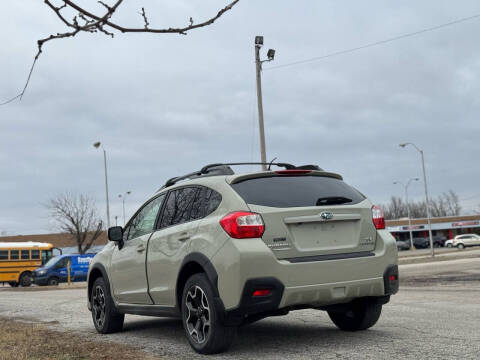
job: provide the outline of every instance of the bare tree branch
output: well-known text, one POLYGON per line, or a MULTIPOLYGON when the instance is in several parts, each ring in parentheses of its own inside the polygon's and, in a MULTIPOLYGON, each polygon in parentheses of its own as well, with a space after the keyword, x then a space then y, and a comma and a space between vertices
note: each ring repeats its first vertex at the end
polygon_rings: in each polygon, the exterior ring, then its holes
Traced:
POLYGON ((32 64, 25 84, 21 92, 14 97, 0 104, 0 106, 10 103, 17 99, 22 100, 30 81, 35 66, 43 50, 43 45, 47 42, 52 40, 73 37, 82 32, 91 33, 101 32, 109 36, 114 37, 114 31, 118 31, 122 33, 136 33, 177 34, 186 35, 189 31, 211 25, 225 13, 232 9, 240 0, 234 0, 218 11, 216 15, 195 25, 192 17, 190 17, 188 26, 163 28, 151 28, 144 7, 141 8, 141 15, 144 23, 144 27, 125 27, 110 20, 124 0, 116 0, 112 7, 103 1, 97 1, 107 11, 102 15, 97 15, 85 9, 72 0, 62 0, 63 4, 60 6, 55 6, 52 0, 44 0, 44 2, 66 26, 73 30, 61 33, 53 34, 37 41, 38 49, 32 64), (70 20, 64 15, 64 11, 74 11, 78 14, 70 20), (83 20, 83 25, 78 22, 83 20))
POLYGON ((77 196, 69 194, 61 194, 50 200, 46 207, 50 210, 50 214, 56 222, 60 231, 71 235, 77 246, 79 253, 83 254, 91 247, 94 242, 101 234, 103 230, 103 223, 97 213, 94 200, 86 195, 81 195, 77 196))

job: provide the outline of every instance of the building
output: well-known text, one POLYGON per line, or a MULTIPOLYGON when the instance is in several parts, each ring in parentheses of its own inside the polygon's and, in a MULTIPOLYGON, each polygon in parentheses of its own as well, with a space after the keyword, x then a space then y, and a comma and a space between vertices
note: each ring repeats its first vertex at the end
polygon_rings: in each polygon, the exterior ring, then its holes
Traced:
MULTIPOLYGON (((56 233, 52 234, 48 234, 26 235, 4 236, 0 236, 0 242, 26 242, 30 241, 35 242, 41 242, 50 243, 54 245, 54 247, 61 248, 76 247, 76 242, 70 234, 62 233, 56 233)), ((96 240, 93 245, 103 245, 107 243, 107 237, 104 231, 96 240)))
MULTIPOLYGON (((451 239, 457 235, 467 233, 475 233, 480 234, 480 215, 470 215, 466 216, 459 216, 445 217, 431 218, 432 234, 434 236, 446 237, 447 239, 451 239)), ((392 220, 386 220, 386 227, 397 240, 405 240, 409 239, 409 221, 406 219, 392 220)), ((428 223, 426 218, 421 219, 411 219, 411 226, 413 237, 428 237, 428 223)))

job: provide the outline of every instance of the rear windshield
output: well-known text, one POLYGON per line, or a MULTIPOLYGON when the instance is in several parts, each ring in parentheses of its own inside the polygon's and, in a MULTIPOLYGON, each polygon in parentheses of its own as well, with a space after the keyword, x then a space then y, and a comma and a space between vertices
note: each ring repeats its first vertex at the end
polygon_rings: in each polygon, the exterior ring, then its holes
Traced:
POLYGON ((249 179, 231 185, 236 192, 249 204, 273 207, 307 207, 311 206, 346 205, 357 204, 366 198, 359 192, 339 179, 329 177, 315 176, 275 176, 273 177, 268 177, 249 179))

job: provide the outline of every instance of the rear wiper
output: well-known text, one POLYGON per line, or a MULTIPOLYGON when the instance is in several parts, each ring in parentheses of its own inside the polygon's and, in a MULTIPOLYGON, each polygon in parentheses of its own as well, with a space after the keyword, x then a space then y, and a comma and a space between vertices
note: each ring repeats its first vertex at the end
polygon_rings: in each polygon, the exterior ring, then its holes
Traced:
POLYGON ((348 203, 354 201, 351 199, 346 197, 338 196, 333 196, 329 197, 323 197, 318 199, 316 203, 316 206, 320 206, 331 205, 348 203))

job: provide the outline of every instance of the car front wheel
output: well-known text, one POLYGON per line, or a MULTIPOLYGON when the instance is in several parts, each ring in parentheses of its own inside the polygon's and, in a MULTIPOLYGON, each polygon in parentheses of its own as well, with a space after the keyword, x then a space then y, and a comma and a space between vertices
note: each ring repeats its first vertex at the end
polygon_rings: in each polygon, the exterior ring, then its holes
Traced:
POLYGON ((457 245, 457 248, 460 249, 464 249, 465 247, 465 245, 461 243, 457 245))
POLYGON ((92 317, 96 330, 100 333, 111 333, 119 331, 122 329, 124 321, 124 314, 119 313, 116 309, 114 303, 104 279, 101 277, 95 280, 91 291, 92 317))
POLYGON ((233 341, 236 333, 236 327, 225 326, 221 323, 219 309, 216 308, 214 301, 214 293, 212 285, 204 274, 195 274, 188 279, 183 290, 182 301, 182 319, 187 339, 194 350, 201 354, 210 354, 219 353, 227 350, 233 341))
POLYGON ((381 315, 382 305, 370 303, 365 301, 361 301, 359 302, 354 302, 349 310, 343 312, 331 311, 328 312, 329 316, 335 325, 342 330, 347 331, 354 331, 365 330, 375 325, 381 315))

